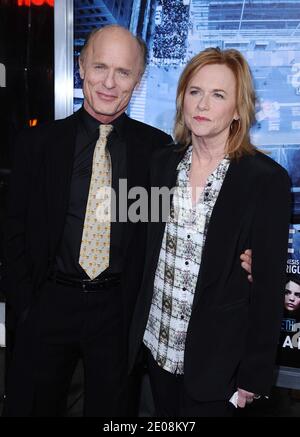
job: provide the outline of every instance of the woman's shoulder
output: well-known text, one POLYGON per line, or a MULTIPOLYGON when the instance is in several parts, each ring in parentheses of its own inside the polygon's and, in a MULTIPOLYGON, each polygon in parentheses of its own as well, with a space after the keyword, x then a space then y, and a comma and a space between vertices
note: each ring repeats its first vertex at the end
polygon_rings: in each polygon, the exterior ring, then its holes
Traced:
POLYGON ((289 177, 287 172, 285 168, 283 167, 273 159, 265 152, 256 149, 254 153, 250 155, 245 155, 242 159, 245 165, 251 167, 257 175, 261 174, 272 177, 277 175, 284 178, 289 177))

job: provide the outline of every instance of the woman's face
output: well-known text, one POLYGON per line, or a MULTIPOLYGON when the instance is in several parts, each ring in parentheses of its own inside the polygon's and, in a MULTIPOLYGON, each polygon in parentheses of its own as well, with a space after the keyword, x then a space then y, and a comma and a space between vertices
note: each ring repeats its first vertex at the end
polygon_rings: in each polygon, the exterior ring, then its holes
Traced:
POLYGON ((285 308, 289 311, 293 311, 297 310, 300 306, 300 285, 292 281, 290 281, 286 284, 285 293, 285 308))
POLYGON ((236 80, 234 74, 226 65, 218 64, 211 64, 203 67, 194 74, 187 87, 184 97, 183 112, 185 123, 188 128, 191 132, 193 141, 199 136, 203 139, 226 144, 229 135, 230 127, 233 119, 239 119, 236 106, 236 80))

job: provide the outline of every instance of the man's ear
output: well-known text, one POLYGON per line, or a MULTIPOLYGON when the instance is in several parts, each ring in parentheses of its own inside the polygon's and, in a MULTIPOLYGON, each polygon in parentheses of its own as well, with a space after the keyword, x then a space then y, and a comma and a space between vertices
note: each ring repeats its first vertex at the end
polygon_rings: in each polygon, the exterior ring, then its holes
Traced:
POLYGON ((138 79, 134 88, 135 91, 138 91, 141 85, 142 76, 143 76, 141 73, 138 79))
POLYGON ((141 81, 139 80, 136 84, 134 88, 135 91, 138 91, 141 85, 141 81))
POLYGON ((79 59, 79 69, 80 77, 83 81, 84 79, 85 71, 84 67, 83 63, 84 65, 84 61, 80 58, 79 59))

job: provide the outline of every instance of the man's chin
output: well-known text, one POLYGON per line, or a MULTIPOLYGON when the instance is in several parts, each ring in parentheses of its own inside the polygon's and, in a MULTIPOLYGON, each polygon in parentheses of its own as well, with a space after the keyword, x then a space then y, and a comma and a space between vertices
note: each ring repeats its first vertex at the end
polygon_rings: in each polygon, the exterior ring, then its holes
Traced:
POLYGON ((114 119, 118 118, 124 111, 120 112, 121 111, 116 112, 115 110, 103 110, 103 108, 95 107, 97 108, 86 108, 87 112, 93 117, 102 123, 107 124, 111 123, 114 119))
POLYGON ((93 109, 96 114, 106 116, 112 116, 117 112, 117 108, 107 105, 102 105, 100 106, 94 106, 93 109))
POLYGON ((127 106, 123 108, 115 107, 98 107, 100 106, 94 108, 94 110, 95 114, 105 117, 111 117, 116 118, 124 112, 126 111, 127 106))

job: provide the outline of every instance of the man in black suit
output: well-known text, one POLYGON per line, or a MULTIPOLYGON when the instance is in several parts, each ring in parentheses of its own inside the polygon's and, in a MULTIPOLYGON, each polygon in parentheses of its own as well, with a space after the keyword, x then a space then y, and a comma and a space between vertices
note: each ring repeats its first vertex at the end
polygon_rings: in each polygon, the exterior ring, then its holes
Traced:
MULTIPOLYGON (((102 256, 110 261, 92 274, 87 270, 81 255, 89 256, 89 247, 83 237, 90 207, 90 194, 94 173, 95 150, 99 137, 99 126, 108 125, 111 132, 106 138, 106 154, 110 159, 110 185, 115 191, 118 205, 120 180, 127 180, 127 190, 136 186, 147 188, 147 164, 154 150, 172 141, 171 137, 159 130, 129 118, 125 113, 134 89, 138 86, 145 67, 146 49, 144 43, 122 27, 112 25, 92 32, 80 56, 80 73, 83 80, 84 106, 72 116, 26 131, 17 141, 11 182, 6 239, 6 269, 5 288, 7 292, 7 330, 14 332, 14 342, 7 382, 5 416, 59 416, 65 414, 68 390, 73 372, 79 358, 83 358, 85 377, 85 392, 84 415, 89 416, 112 416, 124 414, 126 374, 126 334, 131 312, 141 277, 143 262, 145 224, 116 221, 112 222, 100 238, 109 238, 109 250, 101 246, 102 256)), ((88 244, 98 244, 98 234, 88 244)))

